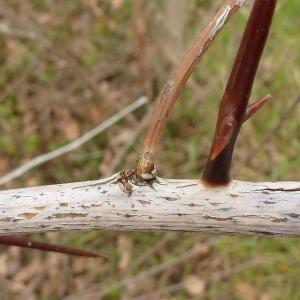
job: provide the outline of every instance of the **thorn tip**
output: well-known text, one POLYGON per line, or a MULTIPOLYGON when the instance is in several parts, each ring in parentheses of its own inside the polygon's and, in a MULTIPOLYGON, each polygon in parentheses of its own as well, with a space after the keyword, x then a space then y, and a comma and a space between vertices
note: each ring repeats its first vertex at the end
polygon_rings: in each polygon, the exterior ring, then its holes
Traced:
POLYGON ((272 95, 270 94, 267 95, 259 99, 253 103, 248 105, 246 110, 243 122, 247 121, 250 117, 251 117, 262 107, 268 102, 272 99, 272 95))

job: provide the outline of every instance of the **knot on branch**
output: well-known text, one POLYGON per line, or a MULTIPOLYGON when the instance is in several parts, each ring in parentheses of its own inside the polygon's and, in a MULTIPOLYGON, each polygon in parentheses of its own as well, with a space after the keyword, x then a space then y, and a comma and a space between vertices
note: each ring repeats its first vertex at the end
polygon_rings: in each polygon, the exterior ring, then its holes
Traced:
POLYGON ((142 186, 148 185, 149 186, 153 189, 155 190, 152 183, 156 183, 160 182, 157 180, 156 172, 155 168, 155 174, 153 171, 152 177, 147 177, 148 179, 138 176, 136 168, 131 170, 126 170, 120 171, 117 175, 117 181, 116 181, 119 185, 120 189, 129 196, 132 194, 133 190, 133 185, 142 186))

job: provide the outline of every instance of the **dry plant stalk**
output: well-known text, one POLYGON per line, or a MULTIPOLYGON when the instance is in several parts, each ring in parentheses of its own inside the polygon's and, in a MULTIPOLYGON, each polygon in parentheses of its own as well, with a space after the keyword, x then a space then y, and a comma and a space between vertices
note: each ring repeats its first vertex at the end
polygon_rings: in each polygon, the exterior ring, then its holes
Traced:
POLYGON ((262 53, 267 39, 273 16, 276 4, 276 0, 256 0, 253 6, 233 67, 220 105, 218 118, 213 143, 211 148, 210 155, 203 174, 203 181, 211 185, 228 184, 230 180, 229 174, 234 146, 240 129, 245 119, 249 118, 258 109, 267 101, 268 97, 262 99, 247 108, 255 76, 262 53))
POLYGON ((156 173, 154 163, 154 154, 159 144, 166 124, 167 118, 170 112, 192 72, 197 64, 198 64, 213 40, 235 12, 247 1, 245 0, 226 0, 214 15, 211 21, 199 34, 191 48, 187 53, 185 57, 179 65, 170 79, 165 86, 158 100, 150 122, 148 130, 138 162, 137 167, 137 173, 143 180, 150 180, 156 177, 156 173))

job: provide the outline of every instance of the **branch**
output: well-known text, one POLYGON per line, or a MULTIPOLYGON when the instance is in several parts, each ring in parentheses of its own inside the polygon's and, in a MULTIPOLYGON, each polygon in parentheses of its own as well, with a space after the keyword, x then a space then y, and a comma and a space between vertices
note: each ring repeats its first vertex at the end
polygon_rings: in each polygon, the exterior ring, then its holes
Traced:
POLYGON ((43 251, 60 253, 77 256, 88 257, 98 257, 102 258, 106 260, 108 259, 107 257, 90 251, 82 250, 64 246, 36 241, 35 241, 28 239, 20 238, 13 236, 0 236, 0 244, 6 244, 4 245, 14 246, 31 249, 35 249, 43 251))
POLYGON ((112 116, 92 129, 81 136, 77 139, 61 147, 49 152, 42 155, 38 156, 5 175, 0 178, 0 185, 19 177, 30 170, 42 164, 60 156, 76 149, 96 136, 108 128, 113 125, 132 112, 142 106, 146 104, 148 101, 146 97, 142 96, 135 101, 112 116))
MULTIPOLYGON (((247 115, 247 107, 257 69, 259 64, 268 35, 277 0, 255 0, 235 61, 230 76, 220 105, 215 134, 209 157, 203 173, 203 181, 211 185, 229 184, 230 179, 229 175, 232 157, 235 143, 241 127, 247 115)), ((257 110, 264 101, 256 103, 257 110)), ((250 110, 255 111, 255 104, 254 109, 250 105, 250 110)))
POLYGON ((178 66, 170 79, 165 86, 158 100, 150 122, 148 130, 139 159, 137 167, 137 172, 140 177, 147 180, 155 178, 154 154, 159 144, 166 124, 167 118, 178 97, 179 97, 188 79, 196 66, 200 61, 213 40, 235 12, 244 4, 246 0, 226 0, 220 8, 215 14, 207 26, 203 29, 182 61, 178 66))
POLYGON ((279 182, 275 183, 267 182, 256 183, 239 181, 232 181, 227 187, 208 188, 197 180, 179 180, 158 178, 159 183, 153 183, 153 187, 147 184, 139 186, 131 183, 133 191, 129 196, 117 182, 118 173, 110 177, 102 180, 9 190, 0 192, 0 235, 10 235, 45 232, 50 231, 103 229, 110 230, 132 230, 195 231, 242 234, 285 235, 295 235, 300 236, 300 182, 279 182))

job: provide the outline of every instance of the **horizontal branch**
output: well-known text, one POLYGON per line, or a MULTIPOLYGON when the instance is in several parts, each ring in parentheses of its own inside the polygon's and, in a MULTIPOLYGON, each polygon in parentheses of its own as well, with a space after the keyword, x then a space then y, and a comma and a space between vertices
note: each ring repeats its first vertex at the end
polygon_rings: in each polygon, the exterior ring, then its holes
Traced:
POLYGON ((238 181, 232 181, 227 187, 219 188, 207 188, 197 180, 179 180, 158 178, 159 182, 152 185, 146 185, 141 186, 133 185, 131 193, 125 192, 129 184, 120 185, 117 181, 118 175, 116 174, 111 177, 101 180, 0 191, 0 235, 10 235, 51 231, 104 229, 109 230, 169 230, 200 231, 232 234, 295 235, 300 236, 300 182, 278 182, 274 183, 266 182, 257 183, 238 181))

